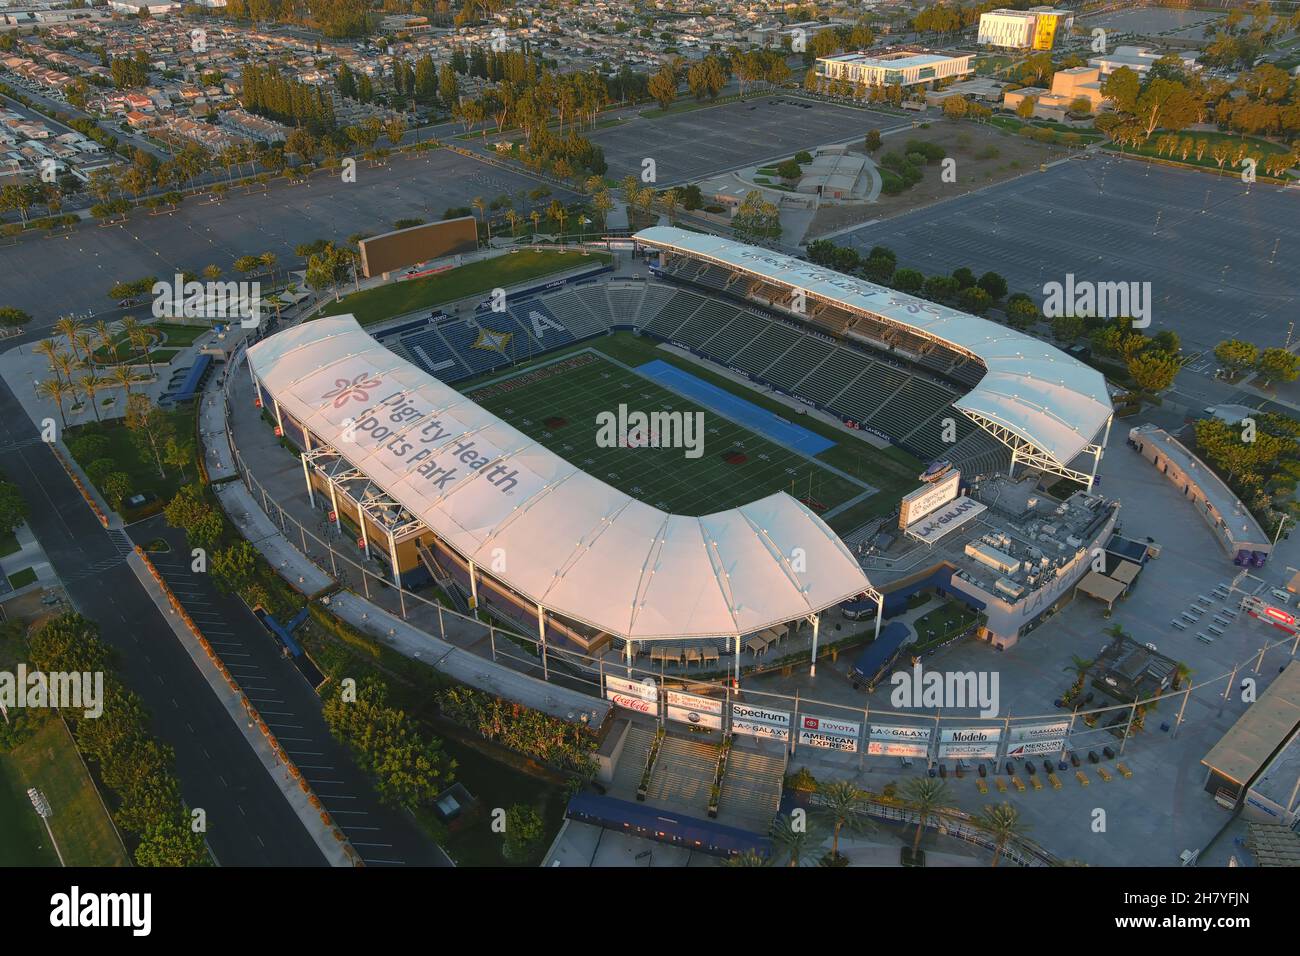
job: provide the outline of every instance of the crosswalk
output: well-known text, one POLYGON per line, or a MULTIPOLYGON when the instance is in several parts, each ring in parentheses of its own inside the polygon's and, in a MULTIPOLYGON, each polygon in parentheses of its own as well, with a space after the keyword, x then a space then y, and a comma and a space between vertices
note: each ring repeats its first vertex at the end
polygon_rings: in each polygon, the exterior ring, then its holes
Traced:
POLYGON ((124 530, 120 529, 108 529, 106 533, 120 556, 125 556, 131 554, 134 549, 134 544, 124 530))

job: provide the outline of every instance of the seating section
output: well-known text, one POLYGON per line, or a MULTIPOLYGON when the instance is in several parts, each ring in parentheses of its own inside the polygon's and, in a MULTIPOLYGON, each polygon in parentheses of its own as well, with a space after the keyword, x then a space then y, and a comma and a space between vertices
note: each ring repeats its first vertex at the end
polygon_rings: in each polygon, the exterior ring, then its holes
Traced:
POLYGON ((608 324, 601 314, 594 314, 572 289, 565 289, 544 298, 545 304, 550 311, 571 333, 575 339, 581 339, 608 331, 608 324))
POLYGON ((509 313, 523 333, 532 339, 534 351, 543 352, 568 344, 576 340, 573 332, 561 322, 540 299, 531 299, 522 303, 513 304, 510 308, 509 313))
POLYGON ((680 291, 669 300, 648 324, 642 327, 646 331, 653 333, 667 339, 673 338, 677 330, 681 326, 707 301, 704 297, 692 292, 680 291))

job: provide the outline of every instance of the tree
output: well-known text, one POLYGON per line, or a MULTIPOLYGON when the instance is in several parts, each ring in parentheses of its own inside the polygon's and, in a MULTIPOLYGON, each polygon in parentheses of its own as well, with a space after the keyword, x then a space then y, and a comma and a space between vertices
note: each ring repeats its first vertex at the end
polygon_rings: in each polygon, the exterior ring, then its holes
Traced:
POLYGON ((1214 350, 1215 356, 1228 373, 1230 377, 1235 378, 1246 370, 1254 367, 1259 359, 1259 348, 1252 343, 1241 340, 1225 340, 1217 345, 1214 350))
POLYGON ((146 395, 136 394, 128 397, 127 401, 125 423, 140 451, 153 459, 158 469, 160 478, 166 479, 163 454, 168 439, 174 436, 171 418, 146 395))
POLYGON ((997 273, 991 271, 983 274, 979 279, 977 283, 994 301, 1002 299, 1007 294, 1008 286, 1004 277, 997 273))
POLYGON ((77 390, 86 400, 90 404, 96 420, 100 421, 96 396, 104 386, 103 381, 90 372, 82 376, 76 383, 77 390))
POLYGON ((99 486, 109 505, 116 511, 120 511, 124 500, 131 490, 132 481, 129 475, 120 471, 114 471, 105 476, 99 486))
POLYGON ((257 551, 248 541, 241 539, 229 547, 213 552, 210 570, 219 589, 226 593, 238 593, 252 581, 257 569, 257 551))
POLYGON ((657 101, 661 109, 666 110, 675 100, 677 93, 677 80, 676 73, 670 65, 665 64, 660 70, 650 77, 648 88, 651 97, 657 101))
POLYGON ((1077 695, 1082 688, 1088 672, 1096 661, 1072 654, 1070 664, 1063 666, 1065 671, 1074 671, 1075 679, 1071 689, 1071 696, 1077 695))
POLYGON ((1127 367, 1129 374, 1138 388, 1147 393, 1153 394, 1163 391, 1171 386, 1181 368, 1181 364, 1176 355, 1157 348, 1148 348, 1134 355, 1127 360, 1127 367))
POLYGON ((967 113, 969 104, 965 97, 958 95, 952 95, 944 99, 942 108, 945 118, 952 120, 958 120, 964 117, 967 113))
POLYGON ((18 328, 31 321, 31 315, 22 310, 14 307, 0 307, 0 326, 7 328, 18 328))
POLYGON ((1039 309, 1031 297, 1024 293, 1016 293, 1007 300, 1005 311, 1009 322, 1014 328, 1021 330, 1027 330, 1040 321, 1042 317, 1039 309))
POLYGON ((540 815, 533 806, 525 804, 514 804, 506 810, 504 854, 508 859, 518 862, 526 861, 534 852, 544 835, 544 824, 540 815))
POLYGON ((0 531, 10 533, 24 521, 28 513, 28 506, 17 486, 5 479, 0 479, 0 531))
POLYGON ((752 190, 745 196, 732 220, 732 226, 737 235, 743 238, 763 238, 776 239, 782 234, 778 207, 763 198, 763 194, 758 190, 752 190))
POLYGON ((803 865, 806 854, 821 843, 822 837, 816 830, 813 819, 805 819, 802 824, 796 824, 791 815, 783 815, 772 826, 771 836, 775 848, 786 861, 786 865, 793 868, 803 865))
POLYGON ((979 316, 987 312, 992 302, 991 295, 979 286, 971 286, 959 292, 958 301, 961 308, 971 314, 979 316))
POLYGON ((56 402, 64 430, 66 431, 67 427, 66 417, 64 413, 63 404, 65 400, 74 396, 75 390, 72 384, 57 377, 39 382, 36 389, 40 396, 56 402))
POLYGON ((909 781, 906 787, 906 799, 918 813, 918 820, 912 848, 912 854, 914 862, 918 851, 926 822, 931 814, 947 808, 948 793, 946 783, 940 779, 920 778, 909 781))
POLYGON ((832 842, 831 861, 839 860, 838 845, 841 831, 847 829, 851 832, 864 832, 874 827, 864 814, 868 805, 867 795, 850 781, 839 780, 821 787, 818 794, 820 802, 817 812, 832 828, 832 842))
POLYGON ((867 132, 864 143, 865 150, 869 153, 873 153, 881 147, 882 139, 879 129, 873 128, 867 132))
POLYGON ((1294 381, 1300 373, 1300 357, 1282 348, 1274 347, 1263 350, 1258 360, 1257 369, 1266 386, 1276 379, 1285 382, 1294 381))
POLYGON ((996 845, 991 866, 997 867, 1008 840, 1021 834, 1025 826, 1020 822, 1018 810, 1009 803, 1003 803, 999 805, 986 807, 977 819, 977 823, 994 838, 996 845))

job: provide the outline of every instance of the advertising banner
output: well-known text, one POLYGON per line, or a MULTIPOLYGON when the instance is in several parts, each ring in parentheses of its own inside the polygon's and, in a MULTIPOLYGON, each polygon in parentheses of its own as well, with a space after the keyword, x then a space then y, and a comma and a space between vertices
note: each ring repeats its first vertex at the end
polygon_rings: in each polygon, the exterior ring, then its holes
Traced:
POLYGON ((666 709, 666 715, 668 719, 700 727, 704 727, 712 729, 722 729, 722 716, 718 714, 713 714, 687 708, 669 705, 666 709))
POLYGON ((731 729, 733 733, 784 742, 789 740, 789 732, 787 728, 770 724, 740 719, 732 719, 731 729))
POLYGON ((640 713, 658 716, 658 701, 647 701, 638 696, 630 696, 612 689, 607 689, 606 697, 617 706, 640 713))
POLYGON ((959 759, 970 758, 993 758, 997 756, 998 742, 986 743, 965 743, 951 742, 945 743, 941 742, 939 746, 939 757, 959 759))
POLYGON ((867 751, 869 755, 925 758, 928 754, 929 747, 928 743, 913 743, 889 741, 873 740, 868 743, 867 751))
POLYGON ((791 716, 790 712, 770 709, 765 707, 736 703, 732 707, 732 716, 733 720, 757 721, 783 727, 789 727, 791 716))
POLYGON ((1001 727, 967 727, 959 728, 942 729, 940 738, 941 742, 962 743, 995 743, 1001 740, 1001 727))
POLYGON ((1047 739, 1057 739, 1064 738, 1068 732, 1070 725, 1069 720, 1055 723, 1047 724, 1012 726, 1010 730, 1009 740, 1012 744, 1028 741, 1039 741, 1047 739))
POLYGON ((861 723, 831 718, 803 715, 800 720, 800 725, 802 730, 848 738, 857 739, 861 731, 861 723))
POLYGON ((639 697, 640 699, 652 702, 657 701, 657 687, 654 681, 650 679, 642 681, 610 676, 606 676, 606 691, 617 691, 626 695, 639 697))
POLYGON ((666 702, 670 708, 674 707, 678 708, 719 715, 723 714, 723 701, 718 698, 707 697, 689 694, 677 691, 669 690, 666 694, 666 702))
POLYGON ((899 526, 900 530, 906 530, 909 526, 957 497, 960 481, 960 471, 954 470, 935 482, 925 484, 902 498, 900 505, 899 526))
POLYGON ((1056 740, 1034 741, 1008 745, 1007 757, 1013 758, 1060 753, 1065 743, 1064 737, 1056 740))
POLYGON ((856 738, 850 738, 832 734, 828 734, 806 729, 801 729, 799 737, 799 743, 824 749, 829 749, 851 753, 857 752, 858 746, 856 738))
POLYGON ((931 738, 933 728, 918 726, 890 725, 870 724, 870 739, 876 740, 920 742, 928 743, 931 738))

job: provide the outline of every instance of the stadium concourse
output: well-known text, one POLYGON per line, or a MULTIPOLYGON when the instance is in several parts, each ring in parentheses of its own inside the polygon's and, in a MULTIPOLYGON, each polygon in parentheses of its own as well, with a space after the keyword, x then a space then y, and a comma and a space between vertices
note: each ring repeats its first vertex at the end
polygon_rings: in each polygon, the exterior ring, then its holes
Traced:
POLYGON ((1051 347, 1004 327, 749 245, 657 226, 632 237, 651 261, 651 281, 586 276, 512 293, 504 313, 484 303, 472 317, 402 316, 365 332, 350 315, 312 321, 267 338, 249 350, 250 373, 278 433, 299 449, 311 504, 356 532, 358 548, 385 561, 395 582, 407 588, 431 580, 476 608, 483 602, 553 645, 594 655, 612 644, 631 658, 647 644, 711 638, 713 655, 734 653, 738 680, 743 638, 811 625, 814 662, 820 612, 863 595, 882 601, 849 549, 813 510, 783 491, 700 517, 669 513, 595 478, 448 385, 617 331, 630 330, 672 343, 897 444, 921 458, 990 458, 991 435, 1011 449, 1011 460, 1091 484, 1111 410, 1102 376, 1051 347), (1074 467, 1081 456, 1093 458, 1090 471, 1074 467))

